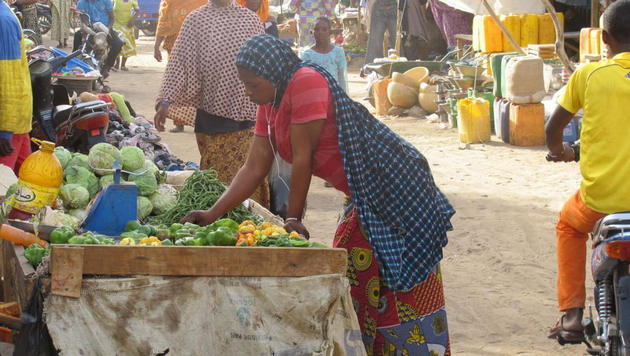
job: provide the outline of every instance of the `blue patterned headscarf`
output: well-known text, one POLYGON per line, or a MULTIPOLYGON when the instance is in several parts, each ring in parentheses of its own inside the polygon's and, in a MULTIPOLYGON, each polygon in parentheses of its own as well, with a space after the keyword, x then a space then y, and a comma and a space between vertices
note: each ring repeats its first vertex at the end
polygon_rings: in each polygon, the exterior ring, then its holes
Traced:
POLYGON ((340 150, 347 179, 361 222, 378 259, 381 275, 392 290, 408 290, 424 281, 431 271, 443 257, 442 249, 448 242, 446 231, 453 229, 449 219, 455 212, 449 201, 435 184, 427 160, 420 152, 378 120, 362 105, 351 100, 330 74, 320 66, 300 60, 286 43, 268 35, 258 35, 247 40, 237 57, 236 65, 246 69, 273 84, 278 92, 275 106, 282 101, 286 88, 297 70, 304 67, 312 68, 326 78, 334 101, 340 150))

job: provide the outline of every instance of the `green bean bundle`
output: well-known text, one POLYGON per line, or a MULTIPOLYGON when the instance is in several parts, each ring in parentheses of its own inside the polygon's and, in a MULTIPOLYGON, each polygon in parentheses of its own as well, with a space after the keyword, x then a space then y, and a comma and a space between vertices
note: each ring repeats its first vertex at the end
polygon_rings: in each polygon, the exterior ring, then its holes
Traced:
MULTIPOLYGON (((218 173, 212 169, 196 172, 185 181, 183 189, 178 193, 177 202, 172 208, 161 215, 150 218, 148 222, 155 225, 163 224, 169 226, 180 221, 185 215, 194 210, 206 210, 212 207, 219 199, 223 195, 227 188, 218 178, 218 173)), ((221 218, 229 218, 240 223, 247 220, 253 220, 257 222, 262 222, 262 219, 248 210, 245 206, 241 204, 221 218)))

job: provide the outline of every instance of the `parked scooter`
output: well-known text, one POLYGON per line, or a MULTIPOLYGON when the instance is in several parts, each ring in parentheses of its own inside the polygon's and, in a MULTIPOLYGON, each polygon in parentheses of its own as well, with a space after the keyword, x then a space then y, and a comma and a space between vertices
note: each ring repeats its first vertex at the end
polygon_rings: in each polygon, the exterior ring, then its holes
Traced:
POLYGON ((50 31, 52 22, 52 16, 50 6, 42 3, 36 3, 37 11, 38 25, 42 36, 46 34, 50 31))
MULTIPOLYGON (((594 296, 597 317, 594 317, 591 306, 588 315, 582 322, 586 339, 578 341, 568 341, 559 336, 558 341, 561 345, 570 344, 586 344, 588 354, 596 356, 630 356, 630 213, 615 213, 605 217, 597 223, 591 235, 593 246, 591 265, 592 277, 595 283, 594 296)), ((575 162, 580 160, 580 147, 579 142, 571 145, 575 153, 575 162)))
MULTIPOLYGON (((68 56, 51 58, 47 59, 37 58, 29 63, 33 95, 33 127, 30 136, 55 143, 56 145, 65 147, 71 151, 87 153, 91 147, 98 143, 106 142, 106 133, 109 121, 108 104, 100 100, 74 105, 69 105, 70 101, 67 90, 64 86, 51 83, 52 73, 64 65, 71 59, 79 56, 81 52, 77 51, 68 56)), ((36 53, 50 50, 42 46, 40 46, 28 53, 30 56, 36 53)))

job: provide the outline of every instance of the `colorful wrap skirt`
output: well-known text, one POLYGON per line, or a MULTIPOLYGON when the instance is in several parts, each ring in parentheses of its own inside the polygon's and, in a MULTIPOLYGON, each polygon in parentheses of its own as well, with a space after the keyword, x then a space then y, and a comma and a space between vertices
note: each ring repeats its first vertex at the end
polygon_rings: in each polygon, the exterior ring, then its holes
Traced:
POLYGON ((361 227, 357 210, 353 205, 348 205, 337 229, 333 245, 338 248, 345 248, 348 252, 348 266, 347 275, 351 288, 351 294, 355 311, 358 318, 368 356, 447 356, 451 354, 443 288, 439 265, 431 272, 425 281, 407 291, 391 291, 380 276, 378 263, 367 237, 361 227))

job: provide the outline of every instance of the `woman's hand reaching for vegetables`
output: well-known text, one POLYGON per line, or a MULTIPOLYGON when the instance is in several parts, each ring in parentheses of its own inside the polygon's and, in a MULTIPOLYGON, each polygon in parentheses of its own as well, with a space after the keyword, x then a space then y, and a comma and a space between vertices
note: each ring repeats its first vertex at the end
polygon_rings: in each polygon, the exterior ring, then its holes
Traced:
POLYGON ((301 221, 295 220, 290 220, 285 222, 284 229, 289 233, 294 232, 294 231, 305 237, 308 241, 310 238, 310 234, 307 229, 303 224, 301 221))
POLYGON ((219 218, 210 210, 196 210, 198 211, 193 211, 187 214, 181 221, 182 224, 187 223, 191 223, 196 224, 200 226, 205 226, 211 224, 219 218))

